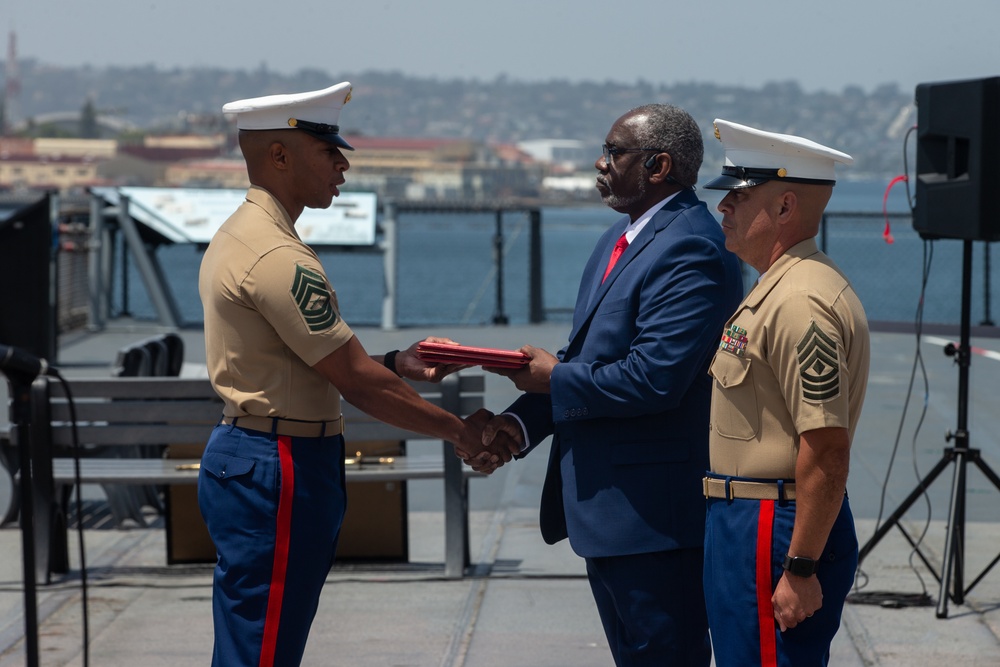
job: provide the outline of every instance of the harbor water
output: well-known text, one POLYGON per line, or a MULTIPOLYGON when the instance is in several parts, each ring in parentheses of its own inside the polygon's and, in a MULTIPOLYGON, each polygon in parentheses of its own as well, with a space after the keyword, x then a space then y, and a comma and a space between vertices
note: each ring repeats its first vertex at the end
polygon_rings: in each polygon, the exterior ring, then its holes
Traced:
MULTIPOLYGON (((396 304, 396 322, 399 326, 480 325, 504 319, 512 324, 525 323, 529 318, 528 214, 514 211, 502 216, 502 303, 498 303, 498 272, 494 254, 495 216, 489 213, 403 213, 398 218, 399 237, 396 304)), ((927 243, 912 229, 905 190, 901 185, 890 191, 887 203, 892 244, 885 239, 887 220, 881 215, 887 182, 843 181, 836 186, 828 211, 827 231, 821 238, 826 250, 851 279, 872 321, 913 323, 922 302, 924 323, 959 324, 963 242, 947 238, 927 243), (866 213, 865 217, 846 216, 839 213, 866 213), (921 286, 926 281, 926 294, 921 302, 921 286)), ((542 208, 542 296, 546 320, 568 320, 576 297, 581 271, 600 234, 620 216, 612 210, 599 205, 542 208)), ((355 326, 379 325, 385 287, 382 254, 370 249, 320 247, 315 248, 336 291, 344 318, 355 326)), ((167 245, 156 251, 186 326, 199 326, 203 316, 196 283, 202 250, 192 245, 167 245)), ((999 270, 985 270, 991 251, 989 244, 975 242, 973 255, 971 324, 987 323, 995 318, 1000 290, 999 270)), ((137 271, 131 264, 125 290, 121 281, 121 261, 117 265, 112 303, 112 314, 127 314, 138 319, 155 319, 155 313, 137 271)), ((714 213, 723 192, 697 190, 714 213)), ((757 275, 748 267, 746 280, 752 281, 757 275)))

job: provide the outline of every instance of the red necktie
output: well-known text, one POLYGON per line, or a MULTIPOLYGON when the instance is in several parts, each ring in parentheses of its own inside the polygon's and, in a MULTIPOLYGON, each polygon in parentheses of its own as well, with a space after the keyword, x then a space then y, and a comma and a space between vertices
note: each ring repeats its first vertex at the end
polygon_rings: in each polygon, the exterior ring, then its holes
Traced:
POLYGON ((611 253, 608 264, 601 282, 604 282, 614 266, 618 259, 627 247, 629 243, 624 233, 618 240, 611 253))

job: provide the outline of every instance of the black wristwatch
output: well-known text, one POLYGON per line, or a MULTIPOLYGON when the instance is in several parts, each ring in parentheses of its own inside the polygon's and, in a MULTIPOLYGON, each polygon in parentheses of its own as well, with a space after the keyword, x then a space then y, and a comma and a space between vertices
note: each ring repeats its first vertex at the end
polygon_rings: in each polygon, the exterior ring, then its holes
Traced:
POLYGON ((395 359, 400 350, 393 350, 386 353, 383 358, 383 365, 392 372, 401 378, 401 375, 396 368, 395 359))
POLYGON ((817 563, 814 559, 807 557, 793 557, 786 554, 783 563, 783 569, 794 575, 801 577, 809 577, 816 573, 817 563))

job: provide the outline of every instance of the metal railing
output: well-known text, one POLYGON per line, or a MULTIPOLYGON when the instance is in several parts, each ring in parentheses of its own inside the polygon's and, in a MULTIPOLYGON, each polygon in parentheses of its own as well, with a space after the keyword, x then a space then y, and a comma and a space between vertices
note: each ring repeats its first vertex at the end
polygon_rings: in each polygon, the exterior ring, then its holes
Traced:
MULTIPOLYGON (((577 224, 576 216, 535 205, 428 204, 384 201, 378 245, 368 248, 326 248, 319 252, 341 297, 341 306, 352 311, 344 317, 359 325, 374 324, 389 329, 417 324, 502 324, 563 319, 572 311, 580 274, 604 223, 577 224), (426 320, 414 319, 413 301, 438 299, 441 303, 426 320)), ((889 214, 893 244, 884 241, 885 216, 874 212, 829 212, 824 216, 817 242, 851 279, 872 321, 911 325, 920 307, 925 323, 957 324, 961 242, 944 239, 926 242, 913 230, 908 213, 889 214), (924 287, 924 264, 931 267, 924 287)), ((59 249, 59 331, 96 325, 85 287, 99 253, 86 254, 96 243, 81 225, 64 226, 59 249)), ((123 305, 133 311, 132 317, 157 319, 155 308, 143 302, 138 272, 121 256, 123 244, 108 240, 105 229, 104 242, 117 246, 119 255, 105 290, 132 291, 115 299, 105 294, 111 320, 118 316, 123 305)), ((990 243, 977 242, 973 275, 973 324, 993 328, 993 300, 1000 289, 1000 275, 992 271, 990 243)), ((196 285, 169 285, 168 291, 189 290, 176 300, 195 310, 185 315, 185 325, 200 326, 196 285)), ((190 251, 181 254, 184 262, 197 263, 200 255, 190 251)), ((164 264, 172 266, 178 262, 170 257, 164 264)), ((108 265, 98 269, 108 275, 108 265)))
MULTIPOLYGON (((923 322, 957 327, 960 319, 959 298, 961 290, 962 241, 950 239, 925 240, 914 230, 908 213, 829 212, 823 218, 818 239, 819 247, 835 261, 851 281, 872 321, 879 326, 885 323, 911 324, 921 309, 923 322)), ((991 270, 991 243, 978 241, 974 244, 977 261, 973 263, 972 322, 982 327, 994 327, 992 301, 1000 286, 1000 276, 991 270)))
POLYGON ((488 205, 466 204, 444 205, 440 203, 426 204, 412 202, 402 203, 388 201, 384 204, 382 222, 383 240, 381 245, 385 254, 386 293, 383 299, 382 328, 391 329, 396 327, 396 285, 398 273, 398 250, 399 246, 398 219, 399 214, 449 214, 490 213, 494 219, 494 230, 492 242, 492 258, 495 277, 495 299, 491 323, 499 325, 509 324, 505 301, 504 258, 504 213, 522 213, 528 215, 528 321, 536 324, 545 320, 544 311, 542 273, 542 212, 539 206, 488 205))

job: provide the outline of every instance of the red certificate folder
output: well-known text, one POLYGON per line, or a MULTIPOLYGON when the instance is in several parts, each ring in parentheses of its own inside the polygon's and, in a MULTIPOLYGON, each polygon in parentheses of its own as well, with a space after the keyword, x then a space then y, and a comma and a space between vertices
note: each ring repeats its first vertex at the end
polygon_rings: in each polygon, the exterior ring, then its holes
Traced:
POLYGON ((427 342, 419 342, 417 349, 417 355, 420 359, 428 362, 450 364, 478 365, 491 367, 518 368, 528 363, 529 358, 519 351, 515 351, 427 342))

